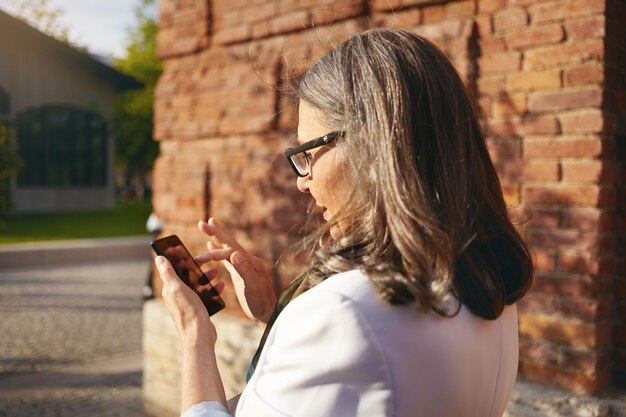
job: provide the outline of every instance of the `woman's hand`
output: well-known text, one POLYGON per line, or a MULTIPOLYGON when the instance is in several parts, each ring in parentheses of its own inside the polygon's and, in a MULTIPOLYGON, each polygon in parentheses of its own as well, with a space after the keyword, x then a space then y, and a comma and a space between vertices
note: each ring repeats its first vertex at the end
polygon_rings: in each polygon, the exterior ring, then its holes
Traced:
MULTIPOLYGON (((191 346, 202 345, 208 348, 213 348, 216 340, 216 330, 210 319, 207 311, 199 296, 195 292, 182 282, 177 275, 169 261, 164 256, 158 256, 155 260, 161 279, 163 282, 162 297, 172 317, 183 346, 191 346)), ((221 285, 222 290, 224 285, 221 285)))
MULTIPOLYGON (((162 297, 169 310, 181 340, 182 361, 181 368, 181 413, 197 403, 215 400, 226 406, 226 402, 223 384, 220 376, 215 353, 216 331, 205 307, 198 295, 180 280, 168 260, 162 256, 158 256, 155 261, 163 284, 162 297)), ((224 287, 224 283, 216 284, 216 289, 219 293, 224 287)), ((210 274, 214 274, 209 271, 207 278, 211 279, 210 274)))
POLYGON ((276 303, 276 296, 271 285, 271 273, 260 258, 250 255, 243 248, 222 225, 211 217, 208 222, 199 222, 198 227, 203 233, 212 238, 207 244, 208 252, 195 258, 199 265, 211 261, 221 261, 229 273, 239 302, 245 314, 251 319, 266 324, 276 303))

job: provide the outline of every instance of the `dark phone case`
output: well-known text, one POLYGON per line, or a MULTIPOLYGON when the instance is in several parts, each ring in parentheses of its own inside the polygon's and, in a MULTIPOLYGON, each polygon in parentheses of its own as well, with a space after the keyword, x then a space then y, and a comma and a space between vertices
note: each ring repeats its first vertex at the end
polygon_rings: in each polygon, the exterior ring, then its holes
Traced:
POLYGON ((166 257, 169 260, 177 274, 185 284, 197 293, 200 297, 210 316, 224 309, 225 304, 214 287, 206 278, 200 267, 179 238, 175 235, 170 235, 154 241, 150 244, 153 249, 158 255, 166 257), (181 257, 177 258, 173 255, 166 253, 167 249, 176 247, 178 246, 182 248, 181 257), (182 260, 186 267, 180 265, 182 260), (210 288, 206 290, 207 285, 210 288))

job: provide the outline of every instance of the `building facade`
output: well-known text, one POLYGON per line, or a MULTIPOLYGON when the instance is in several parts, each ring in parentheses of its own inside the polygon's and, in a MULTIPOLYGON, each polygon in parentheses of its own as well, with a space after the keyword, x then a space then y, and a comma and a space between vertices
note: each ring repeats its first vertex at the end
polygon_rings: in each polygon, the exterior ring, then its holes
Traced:
MULTIPOLYGON (((520 378, 581 393, 602 393, 609 387, 626 385, 626 170, 626 2, 617 0, 205 0, 191 1, 161 0, 158 51, 165 67, 156 91, 154 136, 162 148, 154 170, 154 209, 165 222, 165 234, 176 233, 201 252, 205 242, 195 228, 196 221, 213 215, 229 226, 243 245, 273 263, 298 236, 294 229, 306 216, 306 199, 295 188, 295 178, 280 153, 295 132, 297 121, 296 107, 287 89, 315 60, 351 34, 378 26, 403 28, 428 37, 441 47, 457 68, 484 111, 488 146, 500 176, 512 218, 521 223, 535 261, 535 282, 531 294, 520 303, 520 378)), ((146 404, 160 405, 159 384, 177 389, 175 365, 174 341, 160 345, 149 330, 146 335, 152 343, 146 344, 146 404)), ((229 355, 241 358, 234 373, 242 372, 258 333, 248 329, 220 336, 229 355)), ((236 307, 215 317, 217 322, 245 323, 236 307)), ((157 299, 146 311, 145 322, 156 322, 164 312, 157 299)), ((283 287, 292 275, 278 271, 275 278, 276 289, 283 287)), ((232 290, 225 293, 228 306, 237 306, 232 290)), ((223 374, 233 362, 232 358, 224 360, 223 374)), ((235 381, 233 392, 241 388, 241 378, 235 381)))
POLYGON ((13 185, 14 204, 17 212, 112 208, 114 204, 113 152, 114 147, 111 121, 115 94, 120 91, 141 86, 138 82, 88 55, 50 37, 5 13, 0 11, 0 97, 1 120, 14 128, 19 154, 24 162, 22 170, 13 185))

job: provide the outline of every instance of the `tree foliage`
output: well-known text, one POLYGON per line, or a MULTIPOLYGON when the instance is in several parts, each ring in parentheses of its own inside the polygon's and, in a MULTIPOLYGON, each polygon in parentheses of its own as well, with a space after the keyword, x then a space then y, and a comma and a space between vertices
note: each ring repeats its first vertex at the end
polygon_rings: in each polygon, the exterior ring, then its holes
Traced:
POLYGON ((12 208, 11 189, 10 179, 17 175, 22 164, 22 162, 18 154, 16 143, 12 138, 11 132, 7 127, 0 123, 0 226, 4 226, 7 217, 12 208))
POLYGON ((158 144, 152 140, 153 114, 153 97, 155 85, 162 70, 162 64, 156 57, 156 42, 157 24, 155 18, 150 13, 151 8, 155 5, 155 0, 140 0, 135 12, 136 20, 136 26, 128 32, 128 41, 124 57, 114 61, 114 67, 120 71, 133 76, 145 85, 142 89, 120 93, 117 97, 114 115, 114 122, 116 133, 116 164, 125 171, 127 177, 137 176, 144 177, 151 169, 155 158, 158 153, 158 144))
POLYGON ((14 4, 16 8, 15 17, 34 27, 49 36, 66 43, 71 44, 69 37, 69 29, 58 20, 64 13, 63 8, 51 6, 49 0, 14 0, 14 4))

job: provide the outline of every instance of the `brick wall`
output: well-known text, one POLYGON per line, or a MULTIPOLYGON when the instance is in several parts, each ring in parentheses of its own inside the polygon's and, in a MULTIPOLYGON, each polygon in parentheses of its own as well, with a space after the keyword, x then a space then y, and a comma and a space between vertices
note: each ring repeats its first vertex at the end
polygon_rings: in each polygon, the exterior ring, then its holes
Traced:
MULTIPOLYGON (((535 289, 520 305, 521 373, 529 380, 584 392, 601 392, 612 380, 626 382, 626 191, 626 134, 625 47, 626 3, 622 0, 469 0, 445 1, 419 0, 211 0, 161 0, 158 52, 166 63, 156 91, 154 136, 162 148, 154 170, 154 208, 166 225, 165 233, 177 233, 197 252, 205 242, 195 228, 196 220, 214 215, 232 228, 241 243, 273 263, 297 236, 293 227, 305 218, 307 198, 295 190, 295 178, 281 154, 297 125, 295 104, 282 90, 318 57, 351 34, 373 26, 402 27, 434 40, 454 63, 484 110, 488 131, 488 145, 502 181, 503 190, 514 220, 528 219, 523 228, 536 260, 535 289)), ((287 282, 290 274, 276 274, 277 290, 287 282)), ((229 306, 237 305, 233 292, 224 294, 229 306)), ((233 306, 226 314, 240 315, 233 306)))

